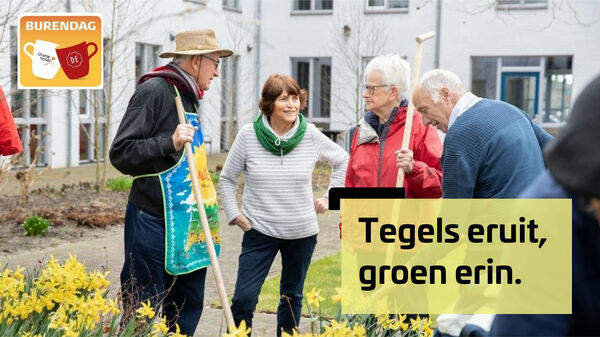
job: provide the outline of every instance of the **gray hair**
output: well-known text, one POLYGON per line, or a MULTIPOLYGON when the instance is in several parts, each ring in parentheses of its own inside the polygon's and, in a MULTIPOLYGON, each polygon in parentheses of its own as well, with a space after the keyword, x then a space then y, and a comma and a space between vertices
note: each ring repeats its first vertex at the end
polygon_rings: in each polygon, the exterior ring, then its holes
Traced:
POLYGON ((389 54, 387 55, 377 56, 368 63, 365 70, 365 79, 375 71, 379 72, 381 76, 381 84, 384 84, 388 86, 396 86, 399 92, 398 101, 400 102, 406 98, 407 96, 410 85, 410 75, 411 71, 410 66, 407 62, 398 55, 389 54))
POLYGON ((179 66, 186 62, 187 61, 192 59, 194 55, 186 55, 174 54, 172 62, 179 66))
POLYGON ((430 94, 434 104, 438 104, 440 100, 440 91, 445 87, 454 93, 461 95, 465 93, 466 91, 461 81, 456 74, 447 70, 435 69, 425 73, 422 77, 419 84, 423 88, 430 94))

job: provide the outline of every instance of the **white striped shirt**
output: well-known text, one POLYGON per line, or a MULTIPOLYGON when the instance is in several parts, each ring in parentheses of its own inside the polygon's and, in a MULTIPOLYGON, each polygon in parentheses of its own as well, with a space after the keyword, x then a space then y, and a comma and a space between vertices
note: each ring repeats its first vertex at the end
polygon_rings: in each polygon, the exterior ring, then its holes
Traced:
MULTIPOLYGON (((227 216, 227 222, 231 224, 234 219, 242 214, 250 220, 254 229, 266 235, 282 239, 295 239, 308 237, 319 233, 316 213, 314 207, 312 184, 312 175, 316 162, 322 160, 328 161, 333 167, 329 187, 343 187, 348 159, 348 153, 322 133, 312 123, 308 123, 303 140, 287 155, 277 156, 265 149, 258 140, 252 124, 244 125, 237 135, 231 148, 220 176, 219 184, 221 195, 221 201, 227 216), (242 211, 238 208, 236 196, 237 178, 243 170, 245 183, 242 202, 242 211)), ((295 127, 281 138, 285 139, 295 131, 295 127)))

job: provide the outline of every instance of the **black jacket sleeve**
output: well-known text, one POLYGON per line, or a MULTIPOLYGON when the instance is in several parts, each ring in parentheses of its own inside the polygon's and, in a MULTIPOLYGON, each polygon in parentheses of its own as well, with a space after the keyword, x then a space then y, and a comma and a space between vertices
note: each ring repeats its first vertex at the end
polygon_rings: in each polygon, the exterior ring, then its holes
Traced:
POLYGON ((174 105, 173 96, 170 92, 168 82, 159 78, 154 78, 143 83, 137 88, 129 103, 111 147, 109 155, 111 162, 120 172, 133 176, 158 172, 157 163, 176 152, 172 139, 172 134, 177 126, 177 119, 172 116, 165 116, 166 112, 171 111, 174 105))

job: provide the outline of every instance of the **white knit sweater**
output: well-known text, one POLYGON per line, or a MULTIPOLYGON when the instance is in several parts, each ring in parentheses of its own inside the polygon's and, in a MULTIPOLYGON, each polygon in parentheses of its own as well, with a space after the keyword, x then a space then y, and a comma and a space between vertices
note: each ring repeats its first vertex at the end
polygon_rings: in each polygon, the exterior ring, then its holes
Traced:
MULTIPOLYGON (((343 187, 348 159, 348 153, 328 138, 311 123, 307 123, 307 127, 303 140, 287 155, 277 156, 265 149, 258 140, 252 124, 248 124, 242 127, 235 139, 221 173, 219 185, 221 194, 221 203, 226 213, 229 224, 242 213, 250 220, 254 229, 266 235, 282 239, 295 239, 308 237, 318 233, 319 229, 313 200, 312 175, 316 162, 322 160, 328 161, 333 167, 329 187, 343 187), (241 212, 238 207, 236 196, 237 178, 243 170, 245 181, 241 212)), ((297 128, 297 124, 283 136, 284 140, 292 136, 297 128)))

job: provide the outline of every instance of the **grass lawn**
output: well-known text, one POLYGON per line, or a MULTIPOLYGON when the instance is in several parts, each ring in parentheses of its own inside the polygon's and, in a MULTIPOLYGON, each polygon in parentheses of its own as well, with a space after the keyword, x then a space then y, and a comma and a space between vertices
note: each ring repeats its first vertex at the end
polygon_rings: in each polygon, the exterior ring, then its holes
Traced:
MULTIPOLYGON (((311 291, 313 287, 320 291, 320 295, 326 299, 321 304, 322 315, 328 317, 333 317, 336 309, 339 303, 333 304, 331 301, 331 296, 336 294, 335 288, 341 287, 341 256, 339 253, 318 260, 311 263, 304 286, 304 296, 311 291)), ((263 312, 276 313, 279 302, 279 290, 280 274, 267 280, 263 285, 256 311, 263 312)), ((304 300, 302 315, 308 315, 306 304, 304 300)))

